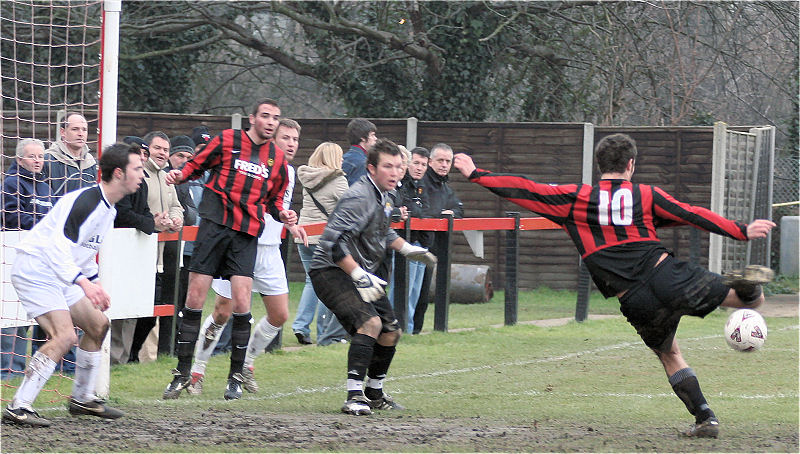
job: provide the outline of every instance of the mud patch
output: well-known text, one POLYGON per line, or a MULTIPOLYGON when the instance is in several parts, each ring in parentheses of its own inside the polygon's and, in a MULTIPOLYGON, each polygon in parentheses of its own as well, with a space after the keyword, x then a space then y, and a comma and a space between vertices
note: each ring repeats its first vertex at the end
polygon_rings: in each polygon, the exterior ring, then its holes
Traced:
POLYGON ((694 440, 681 437, 676 427, 654 426, 639 428, 623 428, 556 421, 532 421, 528 424, 517 425, 477 418, 433 418, 385 412, 370 416, 355 417, 334 413, 285 414, 244 412, 228 409, 210 409, 194 414, 176 414, 164 408, 125 408, 129 415, 117 421, 103 421, 88 417, 55 416, 53 428, 35 429, 6 425, 2 426, 2 447, 4 452, 195 452, 286 451, 435 452, 614 451, 769 451, 798 452, 797 427, 772 427, 772 431, 737 432, 717 440, 694 440))

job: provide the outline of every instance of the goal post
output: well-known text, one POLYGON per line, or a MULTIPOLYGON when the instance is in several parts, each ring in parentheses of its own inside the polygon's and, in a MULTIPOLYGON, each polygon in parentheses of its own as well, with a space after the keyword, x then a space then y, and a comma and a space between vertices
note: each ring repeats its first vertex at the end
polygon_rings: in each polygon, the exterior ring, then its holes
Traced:
MULTIPOLYGON (((0 100, 0 165, 5 173, 14 161, 17 143, 24 138, 40 139, 48 147, 59 139, 59 123, 67 112, 76 112, 86 117, 89 128, 86 144, 98 157, 103 146, 113 143, 116 138, 117 96, 117 78, 121 0, 2 0, 0 4, 0 86, 2 93, 0 100)), ((33 324, 21 306, 9 280, 10 269, 14 258, 14 246, 26 232, 9 230, 1 232, 0 259, 2 266, 0 293, 0 326, 6 328, 33 324)), ((2 331, 2 338, 19 347, 22 353, 4 354, 3 375, 21 375, 20 365, 10 366, 6 359, 28 355, 32 338, 30 328, 23 336, 7 330, 2 331)), ((53 402, 65 399, 56 389, 45 389, 42 397, 53 402)), ((62 374, 63 379, 71 380, 70 375, 62 374)))

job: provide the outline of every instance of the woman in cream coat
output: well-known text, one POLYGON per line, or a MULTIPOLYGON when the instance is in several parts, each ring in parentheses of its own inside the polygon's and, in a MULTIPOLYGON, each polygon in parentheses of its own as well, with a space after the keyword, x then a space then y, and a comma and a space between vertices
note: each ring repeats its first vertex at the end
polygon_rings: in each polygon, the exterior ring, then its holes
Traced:
MULTIPOLYGON (((309 159, 308 165, 300 166, 297 170, 297 180, 303 185, 303 202, 298 224, 303 225, 327 222, 328 216, 333 210, 342 194, 348 189, 347 179, 342 169, 342 160, 343 152, 340 146, 331 142, 324 142, 317 147, 309 159)), ((320 304, 307 273, 320 235, 308 236, 308 247, 296 239, 299 254, 306 273, 305 285, 300 300, 296 317, 292 325, 293 332, 301 344, 311 344, 310 325, 319 306, 317 322, 317 345, 327 345, 333 342, 344 342, 348 336, 336 318, 324 305, 320 304)))

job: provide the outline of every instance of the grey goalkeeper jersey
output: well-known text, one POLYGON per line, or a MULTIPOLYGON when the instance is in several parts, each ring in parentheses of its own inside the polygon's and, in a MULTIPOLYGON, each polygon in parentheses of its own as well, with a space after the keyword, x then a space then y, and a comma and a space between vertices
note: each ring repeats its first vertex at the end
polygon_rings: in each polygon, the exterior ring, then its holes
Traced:
POLYGON ((360 266, 370 273, 375 273, 385 257, 387 247, 400 236, 390 227, 393 199, 385 192, 380 191, 368 174, 362 177, 344 193, 330 216, 326 227, 318 243, 311 265, 311 270, 338 266, 337 262, 350 254, 360 266))

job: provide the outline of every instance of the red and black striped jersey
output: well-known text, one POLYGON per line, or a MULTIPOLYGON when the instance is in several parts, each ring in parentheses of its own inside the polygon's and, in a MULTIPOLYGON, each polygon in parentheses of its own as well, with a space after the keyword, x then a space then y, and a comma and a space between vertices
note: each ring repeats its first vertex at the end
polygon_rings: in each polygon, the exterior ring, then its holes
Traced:
POLYGON ((260 145, 254 143, 243 130, 226 129, 214 138, 182 168, 182 175, 185 180, 197 179, 207 170, 211 170, 205 188, 202 201, 198 208, 200 217, 208 220, 257 237, 263 229, 265 212, 269 212, 272 217, 279 221, 279 212, 283 210, 283 194, 288 183, 288 171, 283 152, 270 140, 260 145))
POLYGON ((582 184, 554 185, 537 183, 522 175, 493 173, 477 168, 468 179, 487 188, 493 192, 562 226, 573 241, 599 289, 607 297, 613 296, 631 287, 642 278, 646 271, 654 266, 661 255, 669 250, 662 246, 656 232, 658 226, 688 225, 739 240, 747 240, 747 225, 729 220, 707 209, 680 202, 658 187, 634 183, 621 179, 603 179, 593 186, 582 184))

